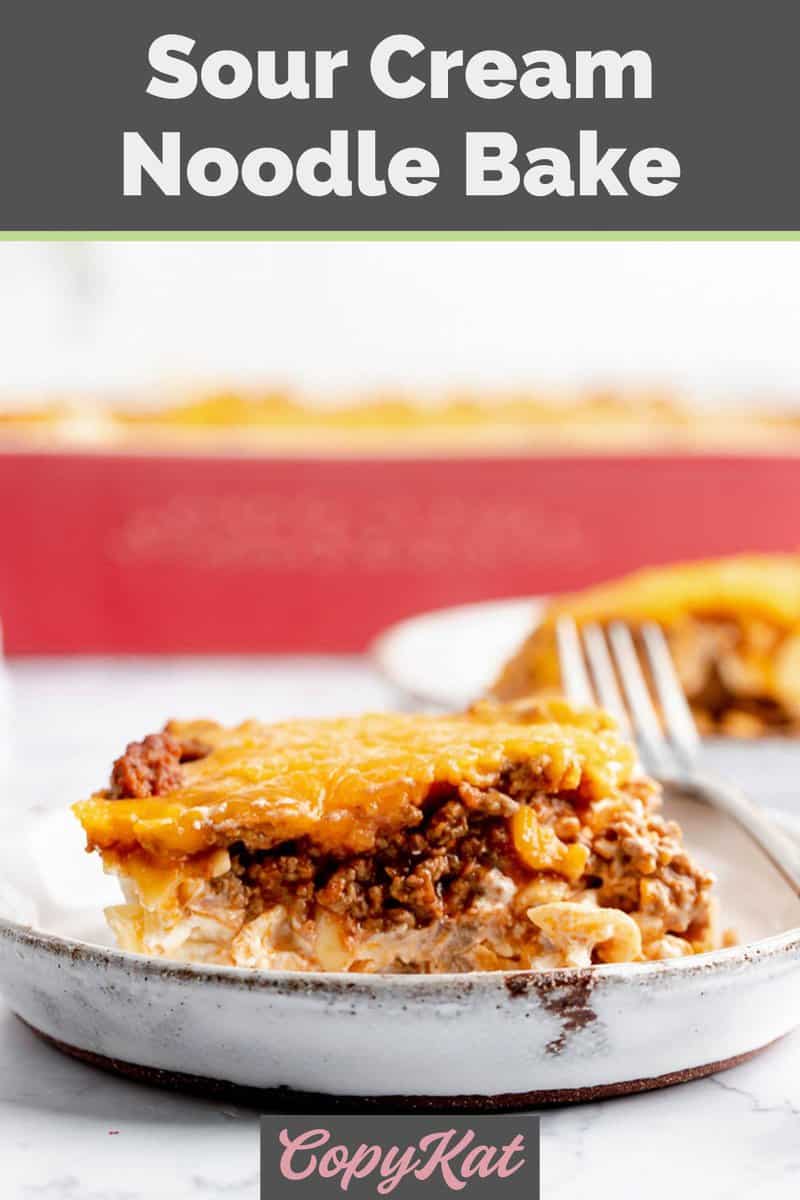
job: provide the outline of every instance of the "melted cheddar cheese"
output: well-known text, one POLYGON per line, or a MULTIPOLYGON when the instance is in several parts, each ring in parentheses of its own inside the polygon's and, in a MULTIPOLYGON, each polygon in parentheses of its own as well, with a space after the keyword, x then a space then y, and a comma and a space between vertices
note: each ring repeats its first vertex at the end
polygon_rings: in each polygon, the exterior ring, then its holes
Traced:
POLYGON ((504 768, 521 762, 535 769, 544 789, 580 792, 590 799, 612 793, 632 776, 635 755, 604 714, 574 711, 562 702, 536 705, 502 706, 484 703, 465 714, 449 716, 379 714, 331 720, 301 720, 269 725, 248 721, 231 730, 206 722, 174 723, 168 727, 179 738, 199 739, 210 748, 207 756, 182 766, 182 783, 166 795, 143 799, 114 799, 105 791, 73 806, 92 847, 120 854, 141 850, 159 860, 198 854, 239 841, 262 850, 305 835, 321 850, 370 852, 377 836, 415 823, 420 805, 435 785, 490 787, 504 768))

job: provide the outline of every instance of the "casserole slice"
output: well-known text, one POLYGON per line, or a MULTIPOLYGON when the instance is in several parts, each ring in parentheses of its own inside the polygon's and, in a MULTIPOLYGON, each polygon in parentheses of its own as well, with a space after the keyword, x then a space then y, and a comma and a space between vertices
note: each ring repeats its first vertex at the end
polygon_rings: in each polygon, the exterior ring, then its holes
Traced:
POLYGON ((425 973, 571 966, 687 955, 717 946, 711 877, 686 854, 678 825, 661 817, 659 788, 638 770, 633 749, 603 712, 575 710, 561 701, 502 704, 486 701, 463 714, 445 716, 380 714, 332 720, 298 720, 269 725, 251 721, 229 729, 207 721, 170 722, 163 732, 131 744, 114 765, 109 788, 74 806, 91 850, 99 850, 106 869, 119 875, 127 901, 106 912, 121 948, 173 959, 285 970, 425 973))

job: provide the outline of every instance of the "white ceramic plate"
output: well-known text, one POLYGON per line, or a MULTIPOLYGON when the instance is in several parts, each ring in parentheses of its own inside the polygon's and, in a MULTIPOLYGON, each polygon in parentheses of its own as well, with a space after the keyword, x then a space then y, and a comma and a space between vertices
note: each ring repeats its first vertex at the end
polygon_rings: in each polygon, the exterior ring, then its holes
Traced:
POLYGON ((539 620, 545 603, 543 597, 530 597, 471 604, 424 613, 392 626, 377 638, 371 648, 372 656, 382 673, 392 684, 418 701, 450 709, 462 708, 484 693, 496 677, 501 667, 539 620))
POLYGON ((186 965, 119 952, 111 947, 100 914, 100 905, 116 898, 114 886, 83 851, 80 832, 68 816, 52 817, 32 829, 26 845, 15 839, 13 857, 2 864, 4 884, 0 898, 0 989, 11 1007, 38 1032, 70 1052, 113 1069, 160 1082, 221 1091, 259 1089, 258 1103, 293 1102, 287 1092, 328 1097, 406 1108, 422 1105, 499 1108, 610 1095, 676 1082, 732 1065, 790 1031, 800 1020, 800 901, 744 835, 723 817, 692 801, 671 795, 666 809, 683 823, 687 842, 700 861, 716 870, 725 920, 738 929, 743 945, 690 959, 556 971, 434 976, 375 976, 287 973, 186 965))

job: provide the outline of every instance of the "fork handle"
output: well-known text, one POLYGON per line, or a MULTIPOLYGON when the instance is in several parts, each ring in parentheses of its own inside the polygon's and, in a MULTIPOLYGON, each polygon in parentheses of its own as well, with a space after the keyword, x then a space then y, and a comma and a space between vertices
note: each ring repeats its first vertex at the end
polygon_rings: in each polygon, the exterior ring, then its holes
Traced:
POLYGON ((739 789, 725 781, 700 774, 694 773, 677 781, 683 789, 691 792, 696 799, 727 814, 742 828, 767 856, 798 897, 800 897, 800 846, 771 821, 769 817, 739 789))

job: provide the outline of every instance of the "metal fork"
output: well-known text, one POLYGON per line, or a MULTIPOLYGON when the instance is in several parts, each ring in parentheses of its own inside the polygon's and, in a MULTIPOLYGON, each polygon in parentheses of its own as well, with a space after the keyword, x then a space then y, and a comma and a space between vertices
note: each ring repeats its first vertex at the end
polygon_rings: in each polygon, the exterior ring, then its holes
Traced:
POLYGON ((641 639, 650 681, 643 670, 630 628, 622 622, 613 622, 606 632, 599 624, 588 624, 579 631, 572 617, 559 617, 556 630, 562 681, 568 700, 578 705, 600 705, 616 717, 624 734, 634 740, 643 764, 651 775, 731 817, 756 843, 796 893, 800 896, 800 847, 779 829, 742 791, 725 781, 705 776, 696 769, 702 742, 680 683, 665 636, 660 626, 649 622, 641 628, 641 639))

